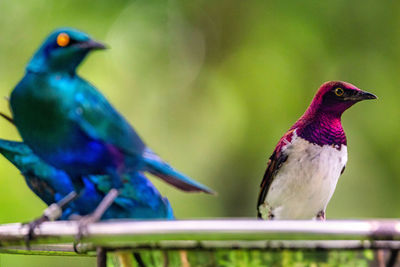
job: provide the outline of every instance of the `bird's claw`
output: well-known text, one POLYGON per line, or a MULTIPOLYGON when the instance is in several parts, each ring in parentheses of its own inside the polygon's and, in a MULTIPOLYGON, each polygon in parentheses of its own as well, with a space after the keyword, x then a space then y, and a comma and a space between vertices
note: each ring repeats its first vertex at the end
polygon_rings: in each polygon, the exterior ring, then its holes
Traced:
POLYGON ((30 243, 35 237, 35 229, 39 226, 44 222, 49 221, 49 219, 47 216, 43 215, 43 216, 28 223, 25 223, 25 225, 28 225, 28 232, 25 236, 25 241, 27 249, 28 248, 30 248, 30 243))
POLYGON ((89 224, 96 222, 100 220, 104 213, 112 203, 118 195, 119 193, 117 189, 113 188, 107 194, 100 203, 94 211, 94 212, 88 215, 84 216, 78 220, 78 232, 76 238, 78 242, 80 241, 82 237, 86 236, 88 233, 88 229, 87 229, 89 224))
POLYGON ((317 220, 324 221, 326 220, 326 215, 325 211, 321 210, 317 215, 317 217, 316 215, 317 220))
POLYGON ((25 236, 25 241, 26 245, 29 249, 30 246, 30 242, 34 239, 35 232, 34 234, 36 228, 42 224, 43 222, 56 220, 57 219, 62 215, 62 211, 61 207, 57 204, 53 203, 46 209, 41 217, 30 222, 29 223, 25 223, 25 225, 27 224, 28 226, 28 232, 25 236))
POLYGON ((76 238, 76 239, 78 242, 84 237, 88 235, 88 225, 97 221, 96 217, 91 214, 81 217, 78 221, 78 232, 76 238))

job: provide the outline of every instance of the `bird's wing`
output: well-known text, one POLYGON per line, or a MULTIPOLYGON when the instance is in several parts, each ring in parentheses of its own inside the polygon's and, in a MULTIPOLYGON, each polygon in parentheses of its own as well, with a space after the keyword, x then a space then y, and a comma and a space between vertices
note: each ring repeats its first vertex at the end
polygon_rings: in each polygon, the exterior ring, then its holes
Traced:
POLYGON ((127 121, 114 108, 106 99, 106 98, 91 85, 85 81, 80 79, 75 94, 75 106, 70 112, 70 116, 80 127, 85 133, 96 140, 100 140, 106 144, 110 144, 126 154, 136 156, 141 155, 145 147, 143 142, 135 131, 127 121))
POLYGON ((267 195, 270 187, 276 174, 281 167, 284 162, 288 159, 288 155, 281 149, 290 142, 292 137, 293 131, 294 130, 290 131, 281 138, 276 148, 273 153, 270 157, 267 166, 263 179, 260 186, 260 190, 257 205, 258 217, 261 218, 261 214, 259 210, 260 205, 264 204, 267 195))
POLYGON ((146 147, 145 153, 143 155, 143 159, 146 165, 146 171, 160 178, 166 182, 174 186, 179 189, 189 192, 202 192, 210 194, 215 194, 215 192, 211 189, 206 186, 199 183, 195 181, 171 167, 169 164, 164 161, 156 154, 152 151, 146 147))

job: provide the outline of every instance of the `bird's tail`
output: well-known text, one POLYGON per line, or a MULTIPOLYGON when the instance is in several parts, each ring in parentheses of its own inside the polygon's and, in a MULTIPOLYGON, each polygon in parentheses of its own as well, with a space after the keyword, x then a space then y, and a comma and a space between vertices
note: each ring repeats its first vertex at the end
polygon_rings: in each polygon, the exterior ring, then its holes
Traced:
POLYGON ((146 149, 143 156, 145 163, 145 170, 154 175, 160 178, 166 182, 184 191, 193 192, 204 192, 210 194, 216 194, 213 190, 199 183, 180 173, 165 162, 157 155, 149 149, 146 149))
POLYGON ((29 148, 28 146, 21 142, 11 141, 3 139, 0 139, 0 154, 1 154, 14 164, 15 164, 17 158, 23 156, 28 157, 32 155, 33 155, 33 153, 29 148))
MULTIPOLYGON (((14 163, 16 159, 15 158, 19 156, 29 156, 33 153, 28 146, 21 142, 12 141, 3 139, 0 139, 0 154, 1 154, 13 163, 14 163)), ((4 113, 0 112, 0 116, 7 120, 8 121, 12 124, 14 124, 13 119, 4 113)))

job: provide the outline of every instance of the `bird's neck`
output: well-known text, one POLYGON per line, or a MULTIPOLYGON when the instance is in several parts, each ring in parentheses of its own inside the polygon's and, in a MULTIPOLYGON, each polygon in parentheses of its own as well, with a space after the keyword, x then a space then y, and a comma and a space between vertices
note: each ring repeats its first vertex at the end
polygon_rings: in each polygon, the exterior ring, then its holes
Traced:
POLYGON ((347 141, 341 122, 341 114, 337 114, 329 112, 320 112, 317 111, 313 112, 306 112, 296 123, 292 128, 296 128, 297 135, 302 138, 314 144, 322 146, 327 145, 331 145, 339 149, 343 145, 347 145, 347 141))
POLYGON ((62 70, 53 69, 39 68, 35 68, 28 66, 26 69, 26 73, 28 74, 47 75, 56 75, 62 77, 71 77, 76 75, 76 74, 75 70, 68 71, 62 70))

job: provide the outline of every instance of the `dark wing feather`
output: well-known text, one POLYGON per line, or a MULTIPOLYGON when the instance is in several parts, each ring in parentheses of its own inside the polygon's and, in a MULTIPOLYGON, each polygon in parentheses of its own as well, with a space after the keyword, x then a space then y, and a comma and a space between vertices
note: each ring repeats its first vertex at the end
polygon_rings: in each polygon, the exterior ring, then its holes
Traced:
POLYGON ((340 174, 342 175, 345 170, 346 166, 345 164, 342 169, 340 174))
POLYGON ((284 162, 288 159, 288 155, 282 151, 282 148, 291 142, 292 136, 295 129, 292 129, 283 136, 278 143, 272 155, 270 156, 264 176, 260 186, 260 191, 258 199, 257 208, 257 213, 258 218, 261 218, 261 213, 259 212, 259 208, 264 202, 274 178, 284 162))
POLYGON ((279 151, 274 151, 274 152, 271 156, 268 162, 267 168, 263 177, 262 183, 261 183, 260 187, 260 191, 257 204, 258 218, 261 218, 261 215, 259 211, 259 206, 263 204, 273 180, 277 172, 285 161, 286 161, 288 157, 289 156, 279 151))

